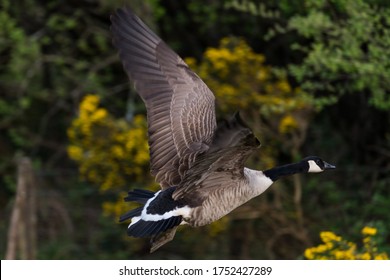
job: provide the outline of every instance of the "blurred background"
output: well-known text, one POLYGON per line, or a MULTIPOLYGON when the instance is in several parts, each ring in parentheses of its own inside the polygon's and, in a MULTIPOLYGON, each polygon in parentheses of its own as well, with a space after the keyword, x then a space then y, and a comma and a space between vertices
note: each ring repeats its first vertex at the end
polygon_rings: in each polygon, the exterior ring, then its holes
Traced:
POLYGON ((63 1, 57 0, 0 0, 0 255, 2 259, 327 259, 387 259, 390 249, 390 4, 388 0, 226 0, 177 1, 173 0, 124 1, 92 0, 63 1), (317 155, 338 167, 334 172, 298 175, 279 181, 265 193, 209 226, 194 229, 185 226, 177 232, 175 239, 153 254, 149 254, 149 240, 131 238, 126 235, 127 224, 118 224, 118 216, 136 206, 122 202, 127 191, 134 188, 159 189, 150 174, 144 105, 129 83, 110 38, 110 14, 126 3, 201 76, 217 97, 218 117, 229 116, 238 110, 263 144, 261 150, 247 161, 250 168, 262 169, 299 160, 307 155, 317 155))

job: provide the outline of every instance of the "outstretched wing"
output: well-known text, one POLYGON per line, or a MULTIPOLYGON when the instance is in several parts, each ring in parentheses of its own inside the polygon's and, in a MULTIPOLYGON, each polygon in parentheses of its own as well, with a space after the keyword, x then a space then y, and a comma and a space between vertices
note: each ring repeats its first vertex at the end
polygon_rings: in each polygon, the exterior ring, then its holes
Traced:
POLYGON ((188 68, 184 61, 155 34, 128 8, 124 8, 117 11, 111 18, 112 24, 111 29, 114 45, 118 48, 120 57, 129 78, 133 81, 136 90, 146 104, 148 121, 148 128, 152 175, 156 176, 156 180, 164 188, 179 184, 186 171, 190 168, 198 154, 208 150, 216 127, 214 95, 198 76, 188 68))
POLYGON ((195 206, 201 204, 204 199, 213 192, 229 188, 234 188, 240 180, 244 180, 244 163, 254 150, 258 149, 260 145, 259 141, 254 135, 251 129, 246 126, 237 113, 231 120, 221 123, 217 128, 213 142, 209 150, 198 157, 192 168, 188 171, 181 184, 178 186, 173 195, 173 199, 182 199, 191 201, 195 206))

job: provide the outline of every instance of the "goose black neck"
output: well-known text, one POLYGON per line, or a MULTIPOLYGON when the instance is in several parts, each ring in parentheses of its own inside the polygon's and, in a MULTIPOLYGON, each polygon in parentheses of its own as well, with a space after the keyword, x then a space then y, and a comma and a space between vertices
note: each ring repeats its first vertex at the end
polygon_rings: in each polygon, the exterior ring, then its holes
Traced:
POLYGON ((308 167, 306 163, 304 162, 297 162, 299 163, 294 163, 280 166, 270 169, 263 171, 263 174, 270 178, 273 181, 275 181, 282 177, 288 176, 299 173, 303 173, 308 171, 308 167))

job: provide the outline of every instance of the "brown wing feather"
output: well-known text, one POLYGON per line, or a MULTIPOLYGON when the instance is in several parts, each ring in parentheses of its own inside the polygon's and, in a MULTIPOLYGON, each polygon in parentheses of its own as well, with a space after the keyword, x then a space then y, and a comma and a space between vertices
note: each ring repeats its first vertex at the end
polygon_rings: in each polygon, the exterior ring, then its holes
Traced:
POLYGON ((235 184, 244 178, 243 170, 245 161, 253 151, 259 148, 260 143, 251 130, 243 122, 237 113, 231 120, 224 122, 219 125, 210 149, 198 157, 192 167, 187 173, 182 182, 178 187, 173 196, 176 199, 184 199, 188 198, 194 206, 199 205, 207 195, 222 188, 235 184))
POLYGON ((179 184, 186 171, 190 168, 197 155, 207 150, 212 140, 216 126, 214 102, 214 95, 197 75, 191 71, 181 58, 173 51, 155 34, 129 9, 118 9, 116 14, 111 17, 112 24, 111 29, 113 36, 113 43, 119 49, 119 54, 129 78, 134 82, 135 88, 145 103, 147 109, 149 141, 151 161, 151 172, 163 188, 179 184))

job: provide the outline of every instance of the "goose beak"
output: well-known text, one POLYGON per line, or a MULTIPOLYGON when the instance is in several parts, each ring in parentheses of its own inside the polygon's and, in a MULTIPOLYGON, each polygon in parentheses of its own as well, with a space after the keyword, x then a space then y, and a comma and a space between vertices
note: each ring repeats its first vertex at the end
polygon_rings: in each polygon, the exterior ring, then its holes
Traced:
POLYGON ((334 165, 330 164, 326 162, 324 162, 324 170, 330 169, 334 169, 337 167, 334 165))

